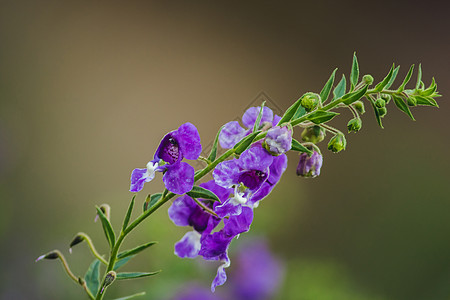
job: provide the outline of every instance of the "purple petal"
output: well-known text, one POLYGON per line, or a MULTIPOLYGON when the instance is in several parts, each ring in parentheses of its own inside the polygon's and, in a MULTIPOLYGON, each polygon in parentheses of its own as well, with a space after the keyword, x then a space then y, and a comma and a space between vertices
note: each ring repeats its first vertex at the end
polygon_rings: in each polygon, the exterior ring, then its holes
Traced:
POLYGON ((257 192, 252 195, 248 201, 248 204, 253 206, 255 203, 264 198, 271 192, 274 186, 273 186, 267 181, 263 183, 263 184, 257 191, 257 192))
POLYGON ((227 278, 227 277, 226 273, 224 269, 229 267, 230 265, 230 261, 228 260, 218 267, 217 274, 212 283, 211 287, 211 291, 214 292, 216 287, 222 285, 226 282, 227 278))
POLYGON ((141 169, 137 168, 132 171, 131 178, 130 192, 138 192, 143 189, 144 183, 150 181, 154 178, 146 176, 147 172, 147 168, 141 169))
POLYGON ((200 137, 197 128, 193 124, 189 123, 185 123, 178 128, 174 134, 174 138, 176 139, 179 144, 182 155, 187 159, 196 160, 199 156, 201 154, 202 148, 200 141, 200 137))
POLYGON ((253 192, 257 191, 266 180, 268 177, 268 173, 269 171, 267 167, 265 171, 253 170, 245 171, 240 173, 238 178, 238 182, 243 184, 245 186, 252 192, 253 192))
POLYGON ((272 163, 269 168, 270 172, 268 180, 267 180, 270 184, 275 185, 277 184, 287 167, 287 156, 284 154, 274 158, 272 163))
POLYGON ((227 250, 230 243, 233 237, 225 236, 222 230, 209 235, 204 235, 201 240, 201 248, 199 253, 204 259, 209 260, 228 260, 227 250))
MULTIPOLYGON (((261 109, 260 107, 252 107, 248 109, 247 110, 242 117, 242 121, 244 125, 248 128, 253 128, 258 116, 261 109)), ((268 122, 272 123, 273 119, 273 111, 269 108, 264 106, 261 120, 261 124, 264 122, 268 122)))
POLYGON ((189 226, 189 219, 192 213, 196 208, 198 206, 191 197, 185 195, 174 200, 168 211, 169 217, 175 225, 180 226, 189 226))
POLYGON ((224 202, 229 196, 233 190, 234 189, 224 188, 220 186, 215 183, 215 180, 210 180, 210 181, 203 183, 200 184, 200 186, 211 191, 215 194, 217 195, 221 202, 224 202))
POLYGON ((238 166, 236 158, 232 160, 230 160, 219 163, 216 167, 213 172, 213 177, 215 181, 216 184, 222 187, 226 188, 230 188, 233 184, 237 183, 237 177, 240 170, 238 166))
POLYGON ((292 132, 286 127, 282 127, 276 126, 269 129, 265 138, 264 141, 265 148, 273 155, 279 155, 285 153, 291 149, 292 139, 292 132))
POLYGON ((194 231, 191 231, 186 233, 180 241, 175 244, 175 254, 181 258, 193 258, 197 256, 200 250, 201 246, 200 240, 201 236, 198 232, 194 231))
POLYGON ((224 125, 224 126, 219 135, 219 142, 221 147, 223 148, 230 149, 244 137, 246 136, 247 132, 247 130, 241 127, 237 121, 231 121, 224 125))
POLYGON ((166 172, 163 177, 163 181, 167 189, 172 192, 176 194, 183 194, 188 192, 192 189, 194 182, 194 174, 195 172, 193 167, 183 161, 172 166, 168 167, 166 172))
POLYGON ((156 152, 154 156, 155 162, 161 159, 166 162, 170 164, 174 164, 179 161, 183 160, 183 154, 180 152, 179 145, 175 137, 175 131, 172 131, 164 136, 160 143, 156 152))
POLYGON ((225 235, 232 238, 241 233, 246 232, 250 229, 250 226, 253 220, 253 210, 248 207, 242 207, 242 212, 238 215, 232 216, 228 219, 224 219, 224 228, 222 229, 225 235))
POLYGON ((222 205, 219 205, 214 208, 215 213, 221 218, 228 216, 236 215, 241 214, 242 210, 242 204, 233 201, 233 198, 229 198, 229 199, 225 201, 222 205))
POLYGON ((272 122, 272 126, 274 126, 278 125, 278 124, 281 119, 281 117, 277 115, 275 115, 272 122))
POLYGON ((273 160, 273 156, 271 155, 264 149, 260 146, 255 146, 248 149, 242 153, 238 161, 240 167, 245 170, 257 170, 264 171, 272 164, 273 160))

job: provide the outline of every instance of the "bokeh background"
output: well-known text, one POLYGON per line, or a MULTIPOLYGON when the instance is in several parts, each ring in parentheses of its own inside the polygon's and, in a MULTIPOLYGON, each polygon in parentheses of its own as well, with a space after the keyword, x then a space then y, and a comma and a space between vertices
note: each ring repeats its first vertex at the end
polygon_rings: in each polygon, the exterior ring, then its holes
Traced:
MULTIPOLYGON (((241 236, 244 240, 256 235, 265 237, 275 255, 285 263, 285 277, 276 299, 450 299, 450 161, 448 157, 450 142, 448 129, 450 52, 448 5, 443 1, 401 1, 377 2, 345 1, 247 2, 193 2, 107 1, 0 1, 0 299, 83 299, 84 292, 67 279, 59 263, 54 261, 34 263, 35 257, 57 247, 66 253, 76 275, 83 275, 91 260, 87 246, 81 243, 69 257, 68 245, 78 230, 89 233, 102 253, 107 251, 100 224, 94 223, 95 205, 109 203, 112 207, 112 223, 119 227, 130 199, 129 176, 132 168, 145 166, 165 133, 188 121, 196 125, 205 144, 211 141, 222 124, 241 116, 247 106, 264 93, 283 110, 305 92, 320 90, 334 68, 339 67, 340 74, 349 73, 353 51, 357 51, 362 74, 369 73, 381 81, 393 62, 402 66, 399 78, 405 75, 410 64, 422 63, 426 85, 434 75, 443 97, 439 99, 440 109, 425 107, 413 109, 415 123, 392 106, 384 120, 385 129, 379 129, 368 105, 361 133, 348 135, 348 150, 338 154, 330 153, 322 146, 325 157, 321 176, 313 180, 295 177, 296 155, 289 155, 289 168, 275 191, 257 210, 251 232, 241 236)), ((168 220, 167 205, 131 235, 126 247, 152 240, 161 241, 127 266, 128 271, 164 270, 158 277, 116 284, 109 291, 109 298, 146 290, 146 299, 169 299, 186 280, 195 279, 199 285, 209 286, 218 265, 179 259, 173 255, 173 244, 182 237, 187 228, 177 228, 168 220)), ((162 185, 156 180, 138 195, 139 207, 147 193, 160 191, 162 185)), ((333 123, 344 130, 350 114, 343 110, 341 117, 333 123)), ((233 243, 231 251, 239 244, 239 240, 233 243)))

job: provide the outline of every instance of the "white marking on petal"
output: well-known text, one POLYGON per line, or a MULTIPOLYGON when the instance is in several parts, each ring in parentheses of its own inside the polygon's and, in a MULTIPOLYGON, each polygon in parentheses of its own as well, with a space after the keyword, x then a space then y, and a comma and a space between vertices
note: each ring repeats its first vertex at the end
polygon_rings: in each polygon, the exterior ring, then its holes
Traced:
POLYGON ((151 162, 148 162, 146 167, 147 169, 146 173, 141 177, 144 178, 148 182, 152 180, 154 178, 156 170, 159 166, 160 165, 156 162, 149 161, 151 162))

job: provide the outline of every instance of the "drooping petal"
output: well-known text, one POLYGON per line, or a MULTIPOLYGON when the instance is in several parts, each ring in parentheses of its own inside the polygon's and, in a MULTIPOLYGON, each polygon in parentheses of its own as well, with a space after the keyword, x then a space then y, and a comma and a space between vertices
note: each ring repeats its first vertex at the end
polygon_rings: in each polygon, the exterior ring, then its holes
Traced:
POLYGON ((226 273, 224 269, 229 267, 230 265, 230 261, 229 259, 225 261, 224 262, 224 263, 218 267, 217 273, 211 285, 211 291, 214 292, 215 292, 215 288, 222 285, 226 282, 227 278, 227 277, 226 273))
POLYGON ((236 183, 236 180, 240 170, 238 166, 236 158, 232 160, 226 161, 219 163, 216 167, 213 172, 213 177, 215 181, 216 184, 220 186, 225 188, 229 188, 234 184, 236 183))
POLYGON ((238 163, 241 168, 245 170, 257 170, 264 171, 271 165, 273 160, 273 156, 268 153, 265 149, 258 145, 250 148, 243 152, 239 158, 238 163))
POLYGON ((225 235, 229 237, 234 237, 237 235, 248 231, 253 220, 253 211, 250 207, 242 207, 242 212, 238 215, 230 216, 230 219, 224 219, 224 228, 222 229, 225 235))
POLYGON ((178 143, 181 151, 183 155, 186 159, 196 160, 199 156, 201 154, 202 148, 200 141, 200 137, 197 128, 193 124, 189 123, 182 124, 174 133, 174 137, 178 143))
POLYGON ((191 231, 186 233, 180 241, 175 244, 175 254, 181 258, 193 258, 197 256, 200 250, 201 246, 200 240, 201 236, 198 232, 194 231, 191 231))
MULTIPOLYGON (((247 110, 242 117, 242 121, 244 125, 248 128, 253 128, 258 116, 261 109, 260 107, 252 107, 248 109, 247 110)), ((261 124, 264 122, 268 122, 272 123, 273 119, 273 111, 269 108, 264 106, 261 120, 261 124)))
POLYGON ((132 171, 131 178, 130 192, 138 192, 143 189, 144 183, 147 182, 151 181, 154 177, 154 172, 150 177, 147 173, 147 169, 145 168, 143 169, 137 168, 132 171))
POLYGON ((229 199, 225 201, 222 205, 219 205, 214 208, 214 212, 221 218, 223 218, 227 216, 231 216, 241 214, 242 210, 242 204, 236 201, 234 201, 234 198, 229 198, 229 199))
POLYGON ((188 192, 192 189, 194 182, 194 175, 195 171, 193 167, 188 164, 184 162, 180 162, 175 165, 168 167, 166 172, 163 177, 163 181, 167 189, 172 192, 176 194, 183 194, 188 192))
POLYGON ((198 205, 195 202, 191 197, 185 195, 174 200, 172 204, 168 210, 169 217, 175 225, 180 226, 189 226, 189 220, 191 215, 198 205))
POLYGON ((245 137, 248 131, 240 126, 238 121, 232 121, 227 123, 226 123, 223 128, 219 135, 219 142, 221 147, 226 149, 230 149, 231 148, 236 144, 244 137, 245 137))
POLYGON ((201 248, 199 253, 204 259, 209 260, 228 260, 227 252, 229 244, 230 244, 233 237, 225 236, 222 230, 211 234, 202 236, 201 243, 201 248))

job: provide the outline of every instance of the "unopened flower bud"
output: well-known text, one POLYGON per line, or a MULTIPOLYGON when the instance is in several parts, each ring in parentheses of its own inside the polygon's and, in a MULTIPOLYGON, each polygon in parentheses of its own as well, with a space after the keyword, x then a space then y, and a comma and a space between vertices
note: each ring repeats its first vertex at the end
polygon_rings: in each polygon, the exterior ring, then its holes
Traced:
POLYGON ((290 150, 292 145, 292 132, 287 127, 283 127, 275 126, 268 130, 265 138, 263 142, 263 147, 270 153, 275 156, 280 155, 290 150))
POLYGON ((376 100, 375 105, 377 108, 381 108, 385 107, 386 103, 384 99, 383 99, 380 98, 376 100))
POLYGON ((346 141, 345 137, 342 133, 338 133, 332 138, 330 140, 328 144, 328 149, 336 153, 346 149, 346 141))
POLYGON ((360 118, 358 117, 353 119, 352 119, 348 122, 347 127, 348 128, 348 132, 355 131, 353 132, 357 132, 361 129, 362 125, 362 122, 360 118))
POLYGON ((102 294, 106 288, 107 287, 112 284, 115 280, 117 276, 116 272, 115 271, 111 271, 106 274, 105 278, 100 294, 102 294))
POLYGON ((380 117, 384 117, 387 113, 387 111, 386 107, 381 107, 383 108, 377 108, 378 112, 380 117))
POLYGON ((374 79, 371 75, 364 75, 362 79, 362 80, 365 84, 370 85, 373 83, 374 79))
POLYGON ((360 114, 364 114, 365 113, 365 109, 364 104, 363 102, 359 100, 359 101, 354 102, 352 105, 360 114))
POLYGON ((310 156, 309 157, 307 153, 301 153, 299 163, 296 172, 298 176, 307 177, 313 178, 319 175, 320 175, 320 170, 323 162, 323 158, 322 155, 315 151, 314 151, 312 155, 310 156))
POLYGON ((407 100, 407 104, 410 106, 416 106, 417 104, 417 100, 413 97, 408 97, 407 100))
POLYGON ((324 139, 326 135, 325 131, 322 127, 317 125, 313 125, 304 129, 301 135, 303 141, 306 142, 310 142, 316 144, 320 142, 324 139))
POLYGON ((69 252, 72 253, 72 247, 80 243, 85 240, 85 236, 82 234, 80 233, 76 235, 70 244, 69 252))
MULTIPOLYGON (((110 220, 110 206, 107 204, 103 204, 99 207, 104 214, 107 219, 110 220)), ((97 214, 94 221, 95 223, 98 219, 98 215, 97 214)))
POLYGON ((320 95, 313 93, 306 93, 303 97, 301 101, 301 106, 304 107, 307 112, 309 112, 315 109, 319 104, 321 102, 320 95))
POLYGON ((46 254, 39 256, 35 261, 37 262, 43 259, 48 259, 52 260, 53 259, 57 259, 59 258, 61 253, 57 250, 52 250, 54 251, 49 252, 46 254))
POLYGON ((391 95, 387 94, 381 94, 381 98, 386 101, 384 102, 387 104, 388 104, 392 98, 391 95))

